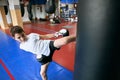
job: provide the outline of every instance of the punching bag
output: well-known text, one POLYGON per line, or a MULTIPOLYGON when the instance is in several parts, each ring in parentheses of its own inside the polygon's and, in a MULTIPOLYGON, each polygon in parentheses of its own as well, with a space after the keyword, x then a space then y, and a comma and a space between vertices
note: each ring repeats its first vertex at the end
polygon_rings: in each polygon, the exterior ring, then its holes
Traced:
POLYGON ((24 4, 25 3, 21 0, 18 1, 20 1, 20 5, 21 15, 23 17, 25 13, 24 4))
POLYGON ((21 14, 22 18, 23 17, 25 13, 24 4, 20 4, 21 14))
POLYGON ((34 1, 33 0, 29 0, 29 4, 27 6, 28 16, 30 21, 34 20, 33 19, 32 6, 32 5, 34 1))
POLYGON ((79 0, 77 9, 79 14, 78 15, 77 35, 76 46, 75 67, 74 68, 74 79, 72 80, 120 80, 120 0, 79 0))
POLYGON ((56 8, 55 4, 55 0, 48 0, 45 5, 45 9, 46 13, 50 14, 55 13, 56 8))
POLYGON ((6 0, 6 5, 4 5, 5 14, 7 15, 9 11, 9 2, 6 0))
POLYGON ((8 6, 4 6, 5 13, 7 16, 8 12, 8 6))

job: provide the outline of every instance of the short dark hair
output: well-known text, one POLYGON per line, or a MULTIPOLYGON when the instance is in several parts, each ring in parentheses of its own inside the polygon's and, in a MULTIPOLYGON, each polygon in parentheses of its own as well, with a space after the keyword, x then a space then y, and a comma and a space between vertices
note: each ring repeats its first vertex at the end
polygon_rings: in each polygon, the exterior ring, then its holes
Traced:
POLYGON ((23 28, 19 26, 13 26, 12 28, 11 26, 10 32, 13 37, 14 37, 16 33, 20 33, 24 32, 23 28))

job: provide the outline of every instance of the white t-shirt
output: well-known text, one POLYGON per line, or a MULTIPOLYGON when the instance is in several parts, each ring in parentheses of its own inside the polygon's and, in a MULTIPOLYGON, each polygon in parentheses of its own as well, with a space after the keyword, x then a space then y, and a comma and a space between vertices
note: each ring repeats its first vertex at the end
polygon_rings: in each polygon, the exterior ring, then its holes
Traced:
POLYGON ((32 34, 27 35, 28 39, 27 41, 23 42, 20 44, 20 48, 26 51, 31 52, 32 52, 32 53, 37 55, 37 58, 41 58, 41 54, 46 55, 44 56, 49 56, 50 52, 49 46, 50 40, 40 40, 40 35, 35 33, 30 33, 32 34))

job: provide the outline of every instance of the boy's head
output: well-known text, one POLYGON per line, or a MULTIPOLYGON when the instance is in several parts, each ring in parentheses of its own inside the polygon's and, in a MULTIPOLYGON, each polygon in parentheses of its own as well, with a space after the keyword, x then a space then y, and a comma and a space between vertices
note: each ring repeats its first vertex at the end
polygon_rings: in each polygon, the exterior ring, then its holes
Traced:
POLYGON ((11 26, 10 32, 13 38, 18 41, 20 42, 24 42, 26 40, 26 36, 24 31, 22 27, 18 26, 13 26, 12 28, 11 26))

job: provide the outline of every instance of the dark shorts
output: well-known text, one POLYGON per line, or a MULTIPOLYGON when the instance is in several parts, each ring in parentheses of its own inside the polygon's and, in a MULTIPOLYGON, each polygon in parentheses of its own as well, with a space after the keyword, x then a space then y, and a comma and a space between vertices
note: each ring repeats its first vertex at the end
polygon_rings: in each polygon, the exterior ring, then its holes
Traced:
POLYGON ((50 49, 50 55, 49 56, 41 55, 43 56, 39 59, 37 59, 41 64, 42 65, 46 64, 47 63, 52 61, 52 57, 54 53, 55 50, 59 50, 61 48, 58 48, 54 47, 53 42, 54 44, 54 41, 50 41, 49 47, 50 49))

